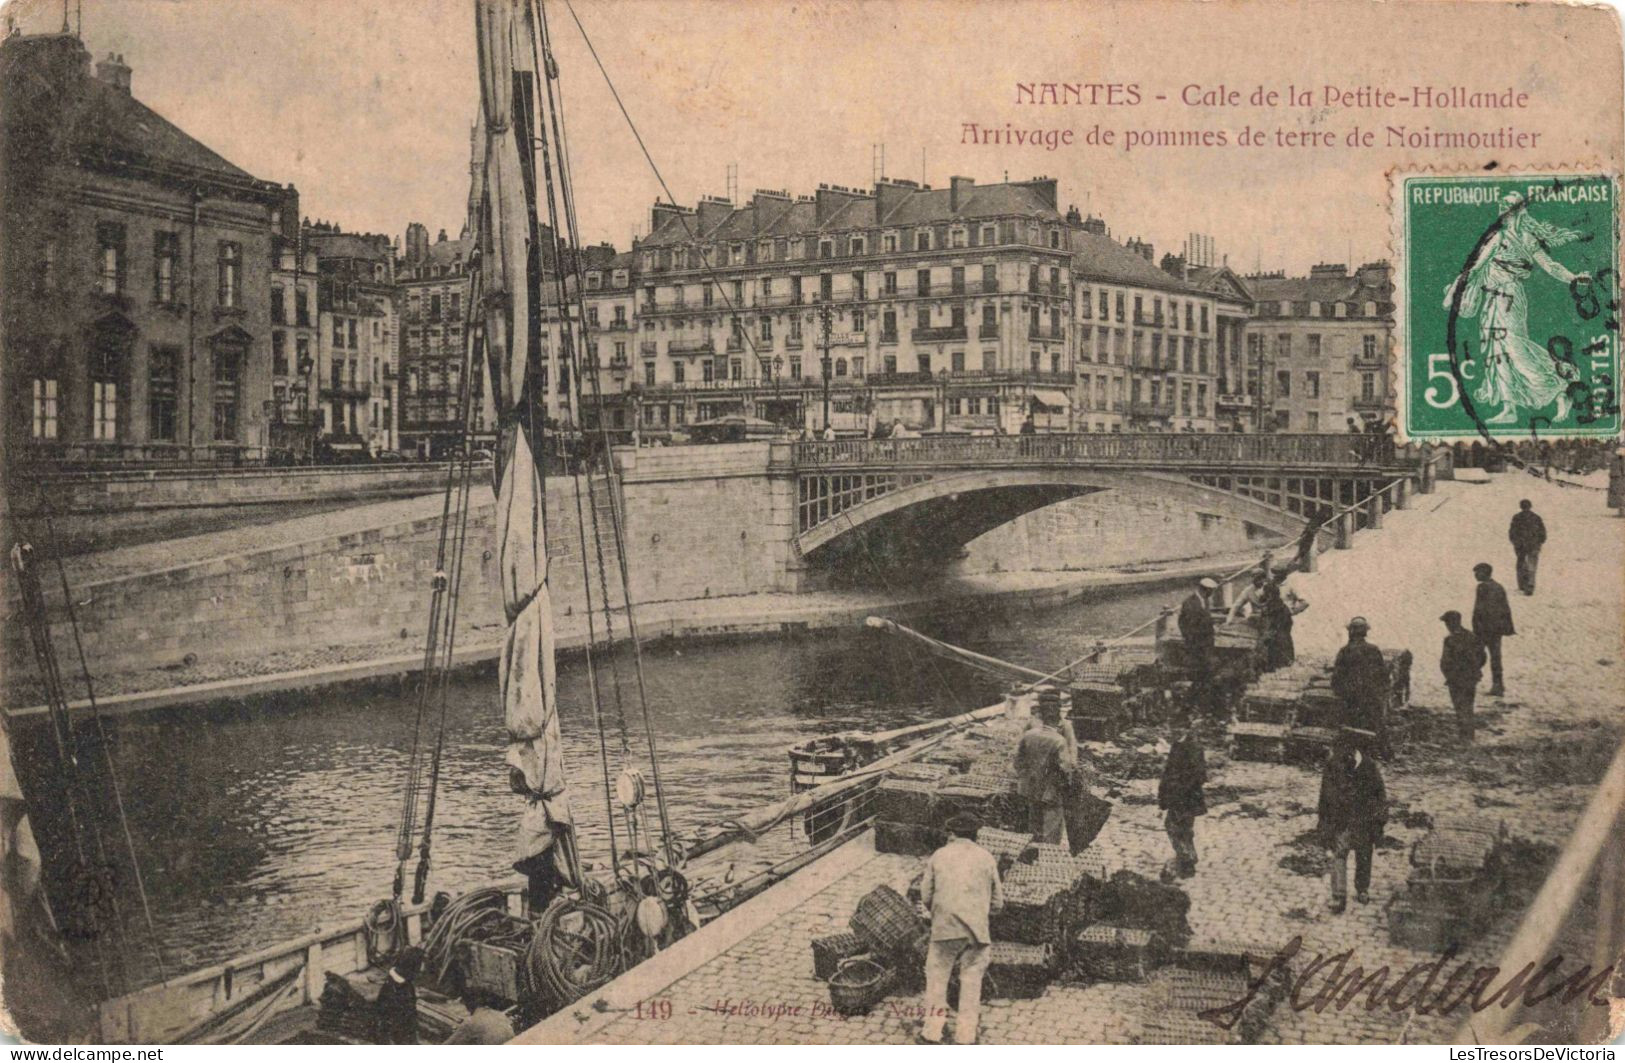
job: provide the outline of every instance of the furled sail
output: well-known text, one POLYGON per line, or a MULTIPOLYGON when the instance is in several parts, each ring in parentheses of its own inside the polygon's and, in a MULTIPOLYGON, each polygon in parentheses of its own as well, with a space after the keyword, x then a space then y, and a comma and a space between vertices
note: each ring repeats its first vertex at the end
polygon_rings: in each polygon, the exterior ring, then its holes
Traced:
POLYGON ((527 16, 514 0, 476 0, 484 147, 479 238, 481 309, 487 376, 501 434, 495 468, 497 553, 507 626, 500 661, 500 684, 508 740, 506 756, 512 788, 526 800, 518 831, 516 865, 534 875, 543 857, 550 853, 554 871, 565 880, 574 879, 572 829, 555 695, 554 634, 549 588, 544 516, 545 488, 538 460, 542 422, 537 403, 541 381, 532 334, 539 256, 532 254, 535 185, 529 167, 533 113, 524 95, 534 83, 527 16))

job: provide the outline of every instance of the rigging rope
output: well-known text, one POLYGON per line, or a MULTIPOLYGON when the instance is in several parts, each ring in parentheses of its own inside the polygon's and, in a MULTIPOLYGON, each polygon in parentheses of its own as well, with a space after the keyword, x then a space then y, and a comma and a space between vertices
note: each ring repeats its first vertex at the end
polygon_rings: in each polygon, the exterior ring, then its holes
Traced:
MULTIPOLYGON (((596 363, 592 364, 592 391, 599 414, 598 423, 606 489, 609 495, 610 521, 625 610, 628 638, 632 644, 638 696, 643 717, 655 799, 668 866, 675 866, 671 824, 660 773, 658 749, 649 707, 641 644, 634 616, 624 533, 616 487, 617 479, 607 428, 603 418, 604 404, 596 363)), ((537 67, 544 71, 554 140, 558 147, 559 193, 568 230, 562 234, 555 225, 555 240, 564 234, 575 248, 581 246, 577 214, 570 177, 567 139, 564 132, 562 87, 555 89, 557 69, 550 50, 545 0, 530 0, 537 8, 536 29, 539 39, 533 44, 547 61, 537 67)), ((597 507, 592 506, 601 583, 603 579, 602 541, 597 529, 597 507)), ((584 295, 579 284, 575 295, 583 324, 587 321, 584 295)), ((606 591, 602 592, 606 626, 613 624, 606 591)), ((571 384, 578 394, 582 388, 579 370, 571 384)), ((549 186, 549 217, 557 217, 549 186)), ((592 48, 583 28, 583 37, 592 48)))

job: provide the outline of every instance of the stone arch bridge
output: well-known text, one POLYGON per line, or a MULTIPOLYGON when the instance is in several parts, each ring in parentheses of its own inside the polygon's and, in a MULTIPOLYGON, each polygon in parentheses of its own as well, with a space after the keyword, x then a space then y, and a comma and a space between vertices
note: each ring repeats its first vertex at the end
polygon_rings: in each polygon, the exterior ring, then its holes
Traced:
POLYGON ((1390 440, 1357 435, 1047 434, 1026 436, 932 437, 894 440, 844 440, 619 451, 630 535, 656 550, 672 568, 711 565, 713 548, 721 545, 743 571, 756 570, 763 589, 798 590, 823 582, 832 572, 937 566, 958 557, 966 544, 993 528, 1055 502, 1104 490, 1173 501, 1285 535, 1298 535, 1307 516, 1326 517, 1404 480, 1374 503, 1347 513, 1348 532, 1380 519, 1383 507, 1404 504, 1413 485, 1428 491, 1430 466, 1396 452, 1390 440), (679 523, 664 532, 657 526, 699 505, 692 517, 705 531, 685 536, 679 523), (691 488, 709 476, 730 489, 691 488), (661 491, 660 484, 689 486, 687 492, 661 491))

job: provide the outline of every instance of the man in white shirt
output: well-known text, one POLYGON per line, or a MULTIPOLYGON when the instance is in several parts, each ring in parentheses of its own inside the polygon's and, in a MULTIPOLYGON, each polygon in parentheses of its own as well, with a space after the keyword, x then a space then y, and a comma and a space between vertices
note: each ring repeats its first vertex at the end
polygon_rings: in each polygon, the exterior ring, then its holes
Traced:
POLYGON ((956 963, 961 977, 953 1044, 976 1044, 983 977, 990 959, 989 913, 1004 906, 996 859, 973 840, 981 824, 973 813, 959 813, 946 823, 951 839, 928 859, 921 885, 921 902, 931 914, 931 938, 925 966, 924 1019, 919 1037, 922 1043, 942 1044, 947 1012, 947 985, 956 963))

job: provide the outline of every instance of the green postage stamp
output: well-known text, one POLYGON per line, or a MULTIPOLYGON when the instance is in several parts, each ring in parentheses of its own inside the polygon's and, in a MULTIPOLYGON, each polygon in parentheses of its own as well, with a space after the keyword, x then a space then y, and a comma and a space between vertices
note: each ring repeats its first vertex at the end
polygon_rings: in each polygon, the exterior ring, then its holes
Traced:
POLYGON ((1597 172, 1485 175, 1398 174, 1394 177, 1399 339, 1395 349, 1401 432, 1405 438, 1424 440, 1607 437, 1620 433, 1621 362, 1620 358, 1619 187, 1615 177, 1597 172))

